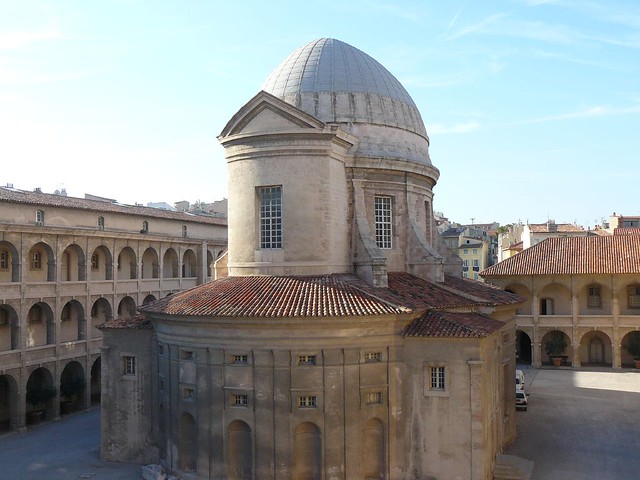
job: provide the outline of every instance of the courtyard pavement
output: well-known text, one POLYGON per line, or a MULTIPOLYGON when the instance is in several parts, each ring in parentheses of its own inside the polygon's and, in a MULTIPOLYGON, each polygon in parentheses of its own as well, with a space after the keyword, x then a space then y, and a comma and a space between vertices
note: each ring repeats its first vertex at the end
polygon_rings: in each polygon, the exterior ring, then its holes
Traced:
MULTIPOLYGON (((524 368, 526 387, 529 397, 528 411, 516 411, 518 432, 515 442, 507 449, 507 453, 535 461, 531 480, 631 480, 640 478, 640 372, 631 371, 551 369, 535 369, 524 368)), ((87 412, 71 415, 58 422, 52 422, 32 427, 22 433, 12 433, 0 436, 0 480, 69 480, 82 479, 105 480, 137 480, 141 478, 141 466, 101 461, 99 457, 100 409, 94 408, 87 412)))
POLYGON ((80 479, 103 480, 137 480, 141 478, 141 466, 129 464, 106 462, 101 461, 99 457, 100 443, 100 408, 96 407, 89 411, 66 416, 61 421, 45 423, 31 427, 24 433, 10 433, 0 437, 0 480, 73 480, 80 479))
POLYGON ((587 479, 610 480, 640 479, 640 372, 632 371, 591 370, 553 369, 536 369, 524 368, 526 389, 529 394, 528 411, 517 411, 517 438, 506 452, 535 462, 531 480, 580 480, 587 479))

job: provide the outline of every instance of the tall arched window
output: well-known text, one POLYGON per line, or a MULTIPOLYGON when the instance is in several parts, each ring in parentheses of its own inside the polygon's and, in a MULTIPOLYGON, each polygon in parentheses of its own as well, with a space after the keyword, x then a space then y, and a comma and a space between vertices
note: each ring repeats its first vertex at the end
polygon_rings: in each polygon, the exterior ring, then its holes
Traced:
POLYGON ((179 468, 183 471, 188 472, 197 470, 197 429, 194 417, 187 413, 185 413, 180 417, 179 434, 179 454, 178 458, 179 464, 179 468))
POLYGON ((295 429, 294 438, 294 480, 321 480, 322 476, 322 442, 320 430, 314 423, 306 422, 301 424, 295 429))
POLYGON ((373 418, 366 422, 363 431, 363 448, 362 452, 363 458, 362 463, 363 473, 363 477, 368 480, 379 479, 383 479, 385 470, 385 449, 384 426, 382 422, 377 418, 373 418))
POLYGON ((251 428, 244 422, 239 420, 235 420, 228 426, 228 478, 231 480, 251 480, 253 477, 253 457, 251 435, 251 428))

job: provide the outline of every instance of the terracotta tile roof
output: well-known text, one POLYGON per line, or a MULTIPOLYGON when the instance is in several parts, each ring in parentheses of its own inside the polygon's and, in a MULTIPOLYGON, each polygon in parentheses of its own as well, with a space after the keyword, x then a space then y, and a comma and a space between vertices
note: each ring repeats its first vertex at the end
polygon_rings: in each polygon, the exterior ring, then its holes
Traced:
POLYGON ((498 330, 504 326, 503 322, 491 318, 485 315, 473 312, 465 313, 458 313, 435 311, 430 311, 411 322, 408 326, 403 329, 402 336, 407 337, 461 338, 483 338, 498 330))
POLYGON ((376 288, 352 275, 336 274, 317 276, 261 276, 227 277, 183 291, 139 308, 139 312, 175 315, 231 317, 268 318, 286 317, 361 316, 422 312, 428 309, 458 308, 485 305, 500 305, 520 302, 519 297, 489 285, 447 277, 444 283, 437 284, 423 280, 407 273, 389 273, 388 288, 376 288))
POLYGON ((39 206, 47 206, 99 212, 110 213, 120 213, 145 217, 170 219, 183 221, 219 225, 227 225, 227 219, 203 215, 196 215, 185 212, 177 212, 155 208, 120 204, 107 201, 94 200, 36 192, 31 192, 3 187, 0 187, 0 202, 12 203, 39 206))
POLYGON ((565 224, 561 223, 555 224, 556 230, 550 232, 548 227, 548 223, 544 223, 540 224, 528 224, 529 229, 533 232, 538 233, 563 233, 578 232, 587 233, 582 226, 571 224, 565 224))
POLYGON ((609 236, 569 237, 549 238, 479 273, 484 277, 507 275, 561 275, 610 273, 617 274, 640 274, 640 235, 615 235, 609 236))
POLYGON ((521 241, 522 242, 518 242, 509 246, 506 250, 521 251, 523 250, 523 242, 521 241))
POLYGON ((152 329, 152 325, 150 320, 144 315, 136 315, 132 317, 127 319, 123 318, 119 318, 113 319, 97 327, 100 329, 127 329, 148 330, 152 329))
POLYGON ((640 228, 636 227, 617 227, 619 228, 615 228, 613 234, 616 235, 640 235, 640 228))

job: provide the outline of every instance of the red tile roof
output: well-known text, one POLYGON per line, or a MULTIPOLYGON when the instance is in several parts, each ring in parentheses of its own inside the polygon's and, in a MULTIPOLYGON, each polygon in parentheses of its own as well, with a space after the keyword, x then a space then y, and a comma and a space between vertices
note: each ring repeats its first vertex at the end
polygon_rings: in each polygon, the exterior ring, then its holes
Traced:
POLYGON ((640 228, 636 227, 617 227, 619 228, 615 228, 613 234, 616 235, 640 235, 640 228))
POLYGON ((615 235, 607 236, 572 237, 549 238, 501 262, 486 269, 480 273, 484 277, 511 275, 564 275, 587 274, 640 274, 640 235, 615 235))
POLYGON ((461 308, 482 305, 500 305, 520 302, 517 296, 485 284, 447 277, 445 283, 437 284, 423 280, 407 273, 389 273, 388 288, 376 288, 352 275, 336 274, 317 276, 261 276, 227 277, 178 293, 138 308, 142 313, 158 313, 171 315, 266 318, 288 317, 361 316, 422 312, 428 309, 461 308))
POLYGON ((97 327, 100 329, 127 329, 148 330, 152 329, 152 325, 150 320, 144 315, 136 315, 130 318, 119 318, 113 319, 97 327))
POLYGON ((571 224, 551 224, 555 225, 555 229, 552 231, 549 230, 549 223, 544 223, 540 224, 527 224, 531 232, 540 233, 569 233, 574 232, 587 233, 582 226, 571 224))
POLYGON ((185 212, 178 212, 149 207, 125 205, 106 201, 84 199, 80 198, 36 192, 31 192, 3 187, 0 187, 0 202, 23 204, 38 206, 47 206, 108 213, 120 213, 155 218, 161 218, 217 225, 227 225, 227 219, 203 215, 197 215, 185 212))
POLYGON ((475 312, 463 313, 458 313, 435 311, 429 311, 419 318, 413 321, 403 330, 402 335, 406 337, 462 338, 483 338, 503 327, 504 323, 487 316, 475 312))

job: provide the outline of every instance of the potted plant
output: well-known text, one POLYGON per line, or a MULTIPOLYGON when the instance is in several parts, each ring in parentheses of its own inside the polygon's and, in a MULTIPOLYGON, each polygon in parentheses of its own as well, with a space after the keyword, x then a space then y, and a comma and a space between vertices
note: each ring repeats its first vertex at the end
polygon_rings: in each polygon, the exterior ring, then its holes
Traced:
POLYGON ((85 381, 83 377, 77 377, 75 378, 67 379, 62 382, 60 386, 61 400, 61 407, 62 413, 69 413, 77 409, 79 395, 82 393, 85 387, 85 381))
POLYGON ((545 342, 545 350, 548 355, 551 359, 554 366, 560 366, 562 359, 562 354, 567 346, 567 344, 564 339, 564 334, 559 331, 554 331, 545 342))
POLYGON ((625 349, 634 357, 634 362, 635 368, 640 368, 640 332, 633 332, 629 334, 627 342, 625 349))
POLYGON ((46 403, 57 395, 56 387, 49 385, 36 384, 38 385, 28 386, 26 394, 26 402, 32 406, 32 411, 29 413, 33 424, 38 422, 41 418, 46 408, 46 403))

